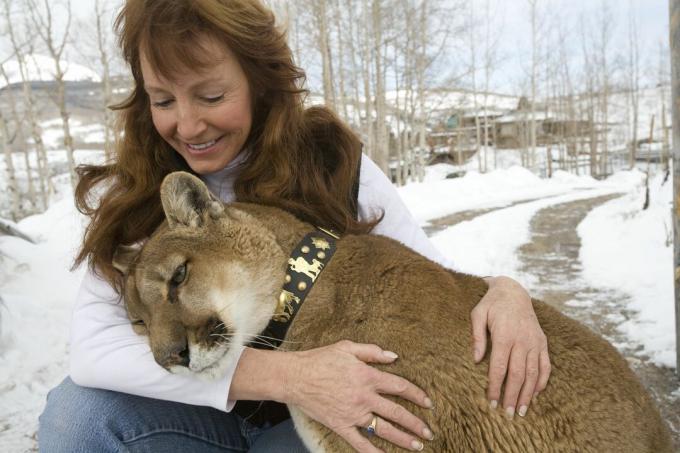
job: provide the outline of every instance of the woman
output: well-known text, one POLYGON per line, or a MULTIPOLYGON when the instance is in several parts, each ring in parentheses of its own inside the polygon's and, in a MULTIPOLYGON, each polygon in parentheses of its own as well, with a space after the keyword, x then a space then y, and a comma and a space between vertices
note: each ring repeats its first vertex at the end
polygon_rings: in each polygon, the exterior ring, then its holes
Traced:
MULTIPOLYGON (((431 408, 433 403, 422 390, 396 376, 374 369, 369 363, 391 363, 397 356, 379 346, 344 342, 298 353, 244 349, 236 366, 220 381, 207 382, 168 373, 154 362, 147 343, 133 332, 119 297, 121 282, 111 263, 116 246, 142 241, 164 220, 158 190, 164 175, 180 169, 197 173, 223 201, 242 200, 279 206, 314 224, 328 226, 342 233, 376 233, 393 237, 434 260, 444 262, 403 205, 391 184, 369 159, 361 156, 361 145, 353 133, 325 108, 303 109, 302 71, 294 66, 285 38, 275 27, 273 15, 256 0, 127 0, 116 22, 124 55, 131 68, 135 85, 130 97, 119 107, 125 135, 118 145, 116 161, 107 165, 83 167, 76 195, 78 206, 92 218, 76 263, 88 260, 90 268, 81 288, 73 318, 71 349, 71 376, 50 393, 40 424, 39 442, 42 451, 305 451, 289 422, 256 424, 231 410, 237 400, 267 400, 294 404, 344 438, 355 450, 376 452, 363 430, 377 420, 376 434, 405 449, 420 450, 432 434, 423 422, 384 394, 397 396, 431 408), (100 202, 91 207, 93 190, 103 193, 100 202)), ((499 404, 504 379, 503 406, 509 416, 525 413, 533 395, 545 388, 550 371, 546 340, 535 317, 528 294, 517 282, 501 277, 488 279, 490 290, 472 312, 474 356, 478 362, 485 355, 487 328, 492 340, 488 395, 492 408, 499 404)))

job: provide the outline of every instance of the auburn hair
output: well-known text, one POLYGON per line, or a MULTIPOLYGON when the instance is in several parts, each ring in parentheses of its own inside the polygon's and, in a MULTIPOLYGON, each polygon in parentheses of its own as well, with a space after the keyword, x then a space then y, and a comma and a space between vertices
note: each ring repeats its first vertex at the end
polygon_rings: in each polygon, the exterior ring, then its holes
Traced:
POLYGON ((168 173, 179 170, 191 171, 184 159, 157 133, 152 121, 149 98, 145 91, 140 62, 142 50, 152 69, 169 80, 181 70, 209 68, 212 63, 201 49, 202 38, 206 36, 226 45, 236 56, 248 79, 253 109, 253 124, 245 145, 250 150, 234 187, 237 200, 280 207, 311 223, 331 228, 341 233, 366 233, 375 225, 376 221, 362 222, 357 219, 354 192, 361 154, 361 143, 354 133, 326 107, 305 108, 303 104, 307 92, 303 87, 306 73, 295 65, 284 33, 276 27, 274 14, 257 0, 126 0, 115 22, 122 53, 132 72, 134 87, 127 99, 112 108, 119 111, 119 127, 124 134, 117 142, 114 160, 103 165, 83 165, 78 168, 79 180, 75 191, 76 207, 91 219, 74 265, 87 261, 90 268, 108 281, 120 292, 123 282, 111 263, 118 245, 135 243, 151 235, 164 219, 159 192, 161 182, 168 173))

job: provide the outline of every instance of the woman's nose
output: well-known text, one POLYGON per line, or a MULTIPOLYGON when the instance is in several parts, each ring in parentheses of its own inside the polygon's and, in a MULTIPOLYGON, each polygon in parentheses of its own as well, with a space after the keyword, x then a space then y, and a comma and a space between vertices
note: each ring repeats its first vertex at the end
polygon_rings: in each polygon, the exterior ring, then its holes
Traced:
POLYGON ((206 128, 206 124, 199 110, 189 105, 178 105, 177 112, 177 132, 180 139, 187 142, 191 142, 195 139, 200 138, 206 128))

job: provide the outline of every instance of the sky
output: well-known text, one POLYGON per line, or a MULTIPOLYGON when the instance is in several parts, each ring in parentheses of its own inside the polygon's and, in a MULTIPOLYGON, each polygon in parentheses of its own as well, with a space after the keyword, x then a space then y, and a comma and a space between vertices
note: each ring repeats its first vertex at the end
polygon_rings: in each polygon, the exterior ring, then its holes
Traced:
MULTIPOLYGON (((499 56, 503 61, 497 66, 492 82, 492 88, 496 91, 517 94, 518 87, 526 83, 530 51, 531 35, 528 0, 488 0, 491 5, 492 29, 499 43, 499 56)), ((628 5, 633 9, 639 28, 639 39, 644 66, 651 68, 658 65, 659 41, 668 46, 668 0, 607 0, 611 8, 613 29, 612 52, 627 45, 627 19, 628 5)), ((579 45, 580 18, 584 17, 593 20, 601 4, 601 0, 537 0, 540 9, 545 12, 539 14, 553 17, 540 22, 550 27, 554 27, 554 21, 564 22, 573 37, 572 45, 575 52, 579 45)), ((94 0, 71 0, 73 13, 78 17, 86 21, 92 17, 94 6, 94 0)), ((487 0, 473 0, 474 8, 481 12, 487 0)), ((305 68, 310 76, 310 83, 314 85, 315 68, 305 68)), ((120 4, 120 0, 106 0, 107 5, 120 4)), ((594 25, 590 26, 596 32, 594 25)), ((78 59, 77 55, 70 57, 78 59)), ((84 61, 74 61, 82 64, 84 61)))

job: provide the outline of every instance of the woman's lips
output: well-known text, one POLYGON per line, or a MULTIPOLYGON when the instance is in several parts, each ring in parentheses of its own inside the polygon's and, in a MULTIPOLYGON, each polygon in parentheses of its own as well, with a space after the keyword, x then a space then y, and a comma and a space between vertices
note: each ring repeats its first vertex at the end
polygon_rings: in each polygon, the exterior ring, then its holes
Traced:
MULTIPOLYGON (((191 146, 187 143, 183 142, 184 147, 187 152, 193 155, 203 155, 211 153, 217 150, 218 146, 224 137, 222 136, 215 140, 213 139, 214 143, 208 147, 202 148, 195 148, 191 146)), ((209 141, 205 143, 210 143, 209 141)))

